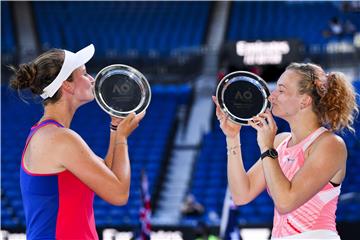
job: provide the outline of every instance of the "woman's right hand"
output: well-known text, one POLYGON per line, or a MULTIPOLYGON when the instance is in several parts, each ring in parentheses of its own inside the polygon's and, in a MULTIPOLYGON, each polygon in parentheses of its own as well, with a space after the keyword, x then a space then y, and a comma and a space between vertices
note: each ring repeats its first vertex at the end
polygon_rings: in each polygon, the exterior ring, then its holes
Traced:
POLYGON ((239 135, 241 127, 241 125, 233 123, 229 118, 229 116, 227 115, 221 110, 216 97, 214 96, 212 96, 212 98, 216 106, 216 115, 220 123, 220 127, 225 135, 229 138, 233 138, 239 135))
POLYGON ((117 127, 117 137, 122 138, 120 137, 128 138, 129 135, 138 127, 139 123, 143 118, 145 115, 145 111, 137 115, 135 113, 131 113, 126 117, 122 120, 120 122, 117 127))

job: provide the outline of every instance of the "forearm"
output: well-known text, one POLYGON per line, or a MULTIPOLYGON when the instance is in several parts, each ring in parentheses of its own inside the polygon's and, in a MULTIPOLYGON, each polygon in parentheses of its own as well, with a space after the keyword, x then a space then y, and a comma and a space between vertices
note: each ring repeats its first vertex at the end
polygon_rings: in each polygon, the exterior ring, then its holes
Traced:
POLYGON ((263 169, 267 185, 270 192, 275 205, 280 212, 286 212, 292 207, 287 205, 292 202, 291 199, 291 183, 286 177, 282 171, 278 161, 278 159, 274 159, 270 157, 265 157, 262 161, 263 169))
POLYGON ((114 148, 116 136, 116 131, 112 130, 111 129, 110 134, 109 145, 106 157, 105 158, 105 163, 107 167, 111 169, 112 168, 112 164, 114 155, 114 148))
POLYGON ((128 151, 127 139, 124 137, 117 137, 115 142, 114 143, 114 154, 111 169, 118 179, 120 181, 122 190, 126 193, 128 194, 130 186, 131 171, 130 170, 130 162, 129 158, 128 151))
POLYGON ((241 149, 240 139, 239 135, 234 138, 226 138, 227 146, 227 152, 228 164, 227 168, 228 176, 229 187, 232 194, 233 199, 236 204, 244 204, 249 201, 245 198, 249 195, 250 188, 250 184, 249 179, 245 170, 242 158, 241 149))

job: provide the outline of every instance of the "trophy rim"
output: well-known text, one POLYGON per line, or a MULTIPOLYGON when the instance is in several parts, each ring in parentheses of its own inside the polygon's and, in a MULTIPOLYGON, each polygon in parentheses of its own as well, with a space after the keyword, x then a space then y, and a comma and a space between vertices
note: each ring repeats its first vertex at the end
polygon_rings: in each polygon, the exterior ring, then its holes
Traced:
POLYGON ((133 67, 128 65, 122 64, 113 64, 108 66, 107 66, 100 70, 95 77, 95 81, 93 89, 94 96, 96 101, 101 108, 103 110, 110 115, 115 117, 124 118, 132 112, 139 114, 145 111, 148 107, 151 101, 152 96, 150 84, 144 75, 140 71, 133 67), (100 91, 98 89, 98 85, 100 80, 105 76, 107 72, 109 72, 114 69, 118 69, 119 70, 123 69, 131 73, 135 74, 140 81, 140 83, 132 78, 128 77, 133 80, 134 80, 139 87, 141 91, 142 96, 140 101, 135 108, 129 111, 117 111, 108 106, 108 105, 101 95, 100 91))
POLYGON ((242 118, 238 117, 231 112, 225 104, 224 97, 224 93, 229 84, 236 82, 234 78, 238 77, 246 77, 251 79, 252 81, 245 80, 257 87, 262 94, 264 98, 263 104, 261 109, 258 114, 265 112, 268 107, 271 107, 271 103, 269 102, 268 97, 270 96, 270 92, 268 87, 265 81, 259 76, 253 73, 246 71, 234 71, 224 76, 220 81, 217 86, 216 93, 216 97, 218 101, 221 110, 229 116, 229 118, 233 123, 242 125, 249 126, 248 121, 253 118, 242 118), (235 77, 231 76, 236 75, 235 77))

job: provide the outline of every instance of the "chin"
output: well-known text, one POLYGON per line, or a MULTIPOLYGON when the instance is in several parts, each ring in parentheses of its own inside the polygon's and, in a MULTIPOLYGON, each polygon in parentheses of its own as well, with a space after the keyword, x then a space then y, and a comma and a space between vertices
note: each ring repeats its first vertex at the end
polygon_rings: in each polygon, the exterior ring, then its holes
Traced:
POLYGON ((94 100, 95 99, 94 96, 93 96, 89 98, 87 102, 90 102, 94 100))
POLYGON ((275 106, 273 104, 271 108, 271 113, 275 116, 279 115, 278 114, 278 113, 275 106))
POLYGON ((78 106, 79 107, 91 102, 92 101, 95 99, 93 98, 89 99, 85 99, 81 101, 80 102, 78 106))
POLYGON ((94 100, 96 98, 92 95, 88 95, 90 96, 85 97, 82 99, 81 99, 80 103, 81 101, 81 105, 88 103, 94 100))
POLYGON ((280 112, 278 108, 277 110, 277 108, 273 106, 271 110, 271 112, 273 115, 274 116, 282 118, 286 116, 286 114, 285 113, 281 113, 281 110, 280 112))
POLYGON ((89 102, 90 101, 94 100, 95 96, 94 96, 93 92, 91 92, 88 97, 89 102))

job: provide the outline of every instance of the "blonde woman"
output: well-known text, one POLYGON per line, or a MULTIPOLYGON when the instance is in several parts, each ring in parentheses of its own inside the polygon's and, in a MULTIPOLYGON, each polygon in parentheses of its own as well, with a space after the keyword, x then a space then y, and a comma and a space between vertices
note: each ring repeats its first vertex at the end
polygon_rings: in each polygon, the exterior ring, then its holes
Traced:
POLYGON ((217 106, 216 114, 220 122, 220 126, 226 137, 228 152, 228 178, 230 190, 234 201, 238 206, 249 203, 266 188, 275 204, 272 239, 340 239, 336 231, 335 214, 342 181, 345 177, 346 169, 347 150, 343 139, 333 132, 346 128, 353 130, 351 126, 358 109, 356 105, 354 89, 341 72, 325 73, 321 67, 314 64, 306 64, 294 63, 288 66, 277 82, 276 88, 269 97, 273 109, 253 118, 249 123, 257 132, 257 140, 261 153, 260 159, 246 172, 243 164, 239 134, 241 127, 232 123, 229 119, 220 109, 215 98, 213 99, 217 106), (289 123, 291 132, 276 135, 277 127, 272 114, 285 120, 289 123))

